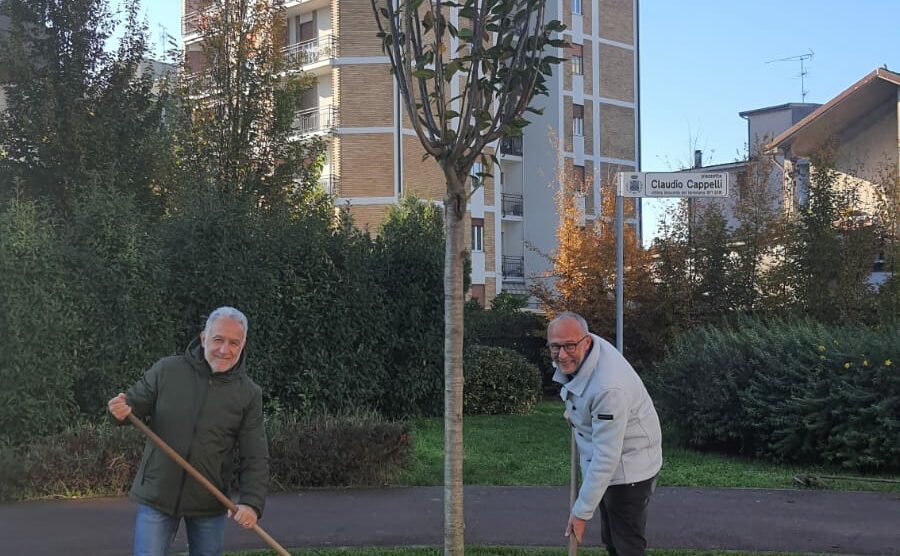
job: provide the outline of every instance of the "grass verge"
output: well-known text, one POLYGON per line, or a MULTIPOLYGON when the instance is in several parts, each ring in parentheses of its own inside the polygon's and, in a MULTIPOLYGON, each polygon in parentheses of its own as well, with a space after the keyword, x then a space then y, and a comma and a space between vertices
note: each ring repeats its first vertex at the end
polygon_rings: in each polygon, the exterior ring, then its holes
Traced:
MULTIPOLYGON (((562 402, 546 401, 540 403, 532 415, 488 416, 472 416, 465 419, 464 439, 465 449, 464 482, 468 484, 513 486, 522 485, 558 486, 568 484, 569 472, 569 440, 567 428, 562 418, 562 402)), ((845 471, 831 468, 772 463, 737 457, 706 453, 664 444, 664 464, 659 483, 666 486, 756 488, 799 488, 793 477, 800 474, 825 475, 848 475, 845 471)), ((400 484, 408 486, 439 485, 443 483, 443 420, 438 418, 416 420, 413 434, 415 451, 413 464, 399 479, 400 484)), ((841 490, 864 490, 900 492, 900 484, 856 481, 828 481, 824 483, 825 488, 841 490)), ((900 480, 898 475, 878 475, 877 478, 900 480)))

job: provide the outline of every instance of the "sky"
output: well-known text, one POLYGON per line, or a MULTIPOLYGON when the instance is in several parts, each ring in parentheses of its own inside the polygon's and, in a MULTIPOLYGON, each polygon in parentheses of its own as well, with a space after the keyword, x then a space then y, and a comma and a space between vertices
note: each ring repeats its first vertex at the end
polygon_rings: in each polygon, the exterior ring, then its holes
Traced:
MULTIPOLYGON (((709 0, 639 0, 640 42, 641 171, 669 171, 691 166, 694 148, 703 150, 705 164, 732 162, 742 156, 747 139, 746 121, 738 116, 738 112, 802 100, 799 61, 769 62, 813 53, 806 63, 805 102, 824 103, 879 66, 900 72, 900 33, 896 30, 900 15, 900 0, 709 0)), ((160 44, 161 24, 170 35, 179 36, 180 0, 144 0, 142 6, 148 19, 151 41, 160 44)), ((655 234, 657 223, 667 201, 644 201, 644 238, 647 243, 655 234)))

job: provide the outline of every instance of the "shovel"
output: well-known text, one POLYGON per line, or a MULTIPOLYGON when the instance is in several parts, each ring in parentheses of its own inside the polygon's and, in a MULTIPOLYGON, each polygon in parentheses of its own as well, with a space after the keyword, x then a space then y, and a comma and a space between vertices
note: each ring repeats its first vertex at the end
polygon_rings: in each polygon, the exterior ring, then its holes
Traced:
MULTIPOLYGON (((226 507, 234 514, 238 511, 236 505, 215 486, 169 446, 144 423, 131 413, 127 417, 132 424, 142 432, 169 457, 200 483, 226 507)), ((289 552, 284 548, 259 526, 255 525, 252 529, 260 538, 280 556, 291 556, 289 552)))

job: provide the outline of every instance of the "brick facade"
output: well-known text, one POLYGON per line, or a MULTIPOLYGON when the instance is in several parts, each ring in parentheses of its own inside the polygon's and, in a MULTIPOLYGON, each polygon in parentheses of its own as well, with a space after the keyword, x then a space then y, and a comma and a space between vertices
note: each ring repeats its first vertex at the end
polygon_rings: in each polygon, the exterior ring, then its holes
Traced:
POLYGON ((605 104, 601 106, 600 121, 600 155, 604 157, 631 160, 635 160, 635 116, 634 109, 605 104))
POLYGON ((599 0, 599 35, 603 38, 627 44, 634 44, 634 0, 599 0))
POLYGON ((602 78, 600 84, 600 97, 630 102, 634 102, 635 98, 634 89, 634 52, 630 50, 600 43, 599 47, 600 57, 600 74, 602 78))

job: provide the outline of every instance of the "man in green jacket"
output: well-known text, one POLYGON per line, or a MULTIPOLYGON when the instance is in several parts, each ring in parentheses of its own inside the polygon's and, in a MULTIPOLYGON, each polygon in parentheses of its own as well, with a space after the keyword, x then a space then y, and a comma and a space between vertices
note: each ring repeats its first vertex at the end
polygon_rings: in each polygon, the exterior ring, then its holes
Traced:
MULTIPOLYGON (((131 413, 148 421, 154 432, 227 495, 233 473, 234 451, 238 450, 239 501, 233 519, 244 528, 252 528, 263 513, 268 479, 268 452, 262 412, 261 389, 247 376, 243 353, 248 331, 247 318, 233 307, 220 307, 211 313, 199 338, 192 341, 183 355, 163 358, 150 368, 137 383, 108 401, 109 412, 121 422, 131 413)), ((129 496, 139 504, 135 527, 134 556, 166 556, 182 518, 185 522, 190 556, 218 556, 222 551, 226 508, 214 497, 148 440, 129 496)))

